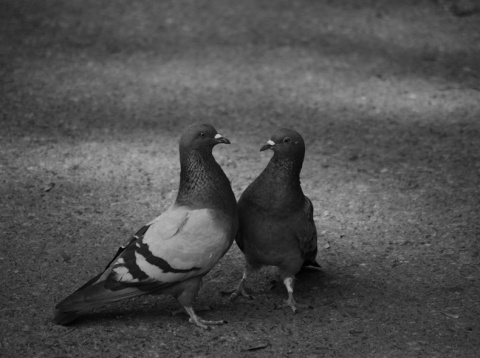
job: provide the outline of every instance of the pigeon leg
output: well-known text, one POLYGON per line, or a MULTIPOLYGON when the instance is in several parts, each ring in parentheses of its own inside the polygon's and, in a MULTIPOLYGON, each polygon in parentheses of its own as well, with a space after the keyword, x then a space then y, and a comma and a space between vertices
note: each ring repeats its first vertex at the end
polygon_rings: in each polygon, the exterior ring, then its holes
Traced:
POLYGON ((279 280, 274 279, 270 281, 270 283, 269 290, 273 290, 277 287, 278 281, 279 280))
POLYGON ((227 323, 224 321, 210 321, 204 320, 197 316, 192 306, 194 300, 200 288, 201 284, 201 277, 195 277, 188 280, 182 282, 180 286, 177 287, 177 294, 175 295, 179 303, 190 317, 189 322, 193 323, 199 327, 204 329, 208 329, 208 325, 217 325, 227 323))
POLYGON ((293 297, 293 278, 289 277, 287 277, 283 281, 287 289, 288 295, 288 299, 284 301, 284 302, 280 307, 280 308, 284 308, 289 307, 292 309, 293 313, 296 313, 299 307, 302 308, 312 308, 311 306, 304 304, 300 304, 295 301, 293 297))
POLYGON ((297 311, 296 303, 293 297, 293 280, 291 277, 287 277, 283 281, 288 293, 288 298, 281 307, 290 307, 294 313, 298 312, 297 311))
POLYGON ((237 287, 230 296, 230 301, 234 301, 239 295, 240 294, 244 297, 251 299, 253 299, 253 297, 246 292, 245 286, 245 282, 247 278, 250 271, 248 264, 245 267, 242 278, 238 286, 237 287))
POLYGON ((276 274, 274 278, 270 281, 270 284, 269 289, 271 290, 276 289, 278 284, 282 284, 283 282, 282 276, 282 272, 280 269, 276 274))
MULTIPOLYGON (((188 314, 184 308, 183 307, 176 310, 172 311, 172 316, 175 316, 183 313, 188 314)), ((204 305, 206 306, 197 306, 196 310, 197 312, 202 311, 208 311, 212 309, 210 306, 204 305)))
POLYGON ((185 311, 189 314, 190 317, 189 322, 194 324, 201 328, 205 329, 209 329, 208 325, 219 325, 227 323, 223 320, 219 321, 210 321, 204 320, 197 316, 191 306, 184 306, 185 311))

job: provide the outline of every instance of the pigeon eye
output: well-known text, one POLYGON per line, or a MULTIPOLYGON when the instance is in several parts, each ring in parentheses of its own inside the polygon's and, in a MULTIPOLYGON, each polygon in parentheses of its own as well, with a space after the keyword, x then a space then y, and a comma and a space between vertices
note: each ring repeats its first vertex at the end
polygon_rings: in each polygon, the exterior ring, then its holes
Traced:
POLYGON ((288 137, 285 137, 283 141, 285 143, 290 143, 291 141, 292 140, 288 137))
POLYGON ((203 132, 201 132, 200 135, 201 138, 205 138, 206 136, 207 135, 203 132))

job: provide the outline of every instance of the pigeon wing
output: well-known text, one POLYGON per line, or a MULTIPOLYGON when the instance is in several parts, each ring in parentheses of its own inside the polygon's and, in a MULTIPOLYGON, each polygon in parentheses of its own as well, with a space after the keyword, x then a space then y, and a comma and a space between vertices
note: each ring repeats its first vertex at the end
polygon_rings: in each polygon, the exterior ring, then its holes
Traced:
POLYGON ((313 217, 313 205, 310 199, 305 196, 305 203, 303 209, 303 213, 306 218, 306 223, 303 231, 301 236, 297 236, 299 243, 301 252, 303 257, 305 261, 304 266, 313 266, 320 267, 320 265, 315 261, 317 253, 317 231, 315 223, 313 217))
POLYGON ((185 280, 195 276, 202 276, 208 272, 225 253, 231 245, 234 232, 230 218, 220 211, 209 209, 200 209, 192 210, 186 207, 176 205, 152 222, 142 239, 135 244, 133 249, 128 251, 115 262, 112 269, 112 276, 114 281, 130 285, 153 282, 172 283, 185 280))

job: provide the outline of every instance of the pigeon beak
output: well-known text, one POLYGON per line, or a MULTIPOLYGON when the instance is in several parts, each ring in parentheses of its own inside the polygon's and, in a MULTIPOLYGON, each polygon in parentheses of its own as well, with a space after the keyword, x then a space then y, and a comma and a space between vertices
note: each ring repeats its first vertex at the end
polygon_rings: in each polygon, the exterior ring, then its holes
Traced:
POLYGON ((217 142, 217 144, 222 143, 227 144, 231 144, 229 140, 226 138, 225 138, 220 134, 216 134, 215 137, 214 137, 217 142))
POLYGON ((275 144, 272 140, 268 140, 266 145, 262 146, 260 150, 260 151, 264 151, 270 149, 272 149, 275 145, 275 144))

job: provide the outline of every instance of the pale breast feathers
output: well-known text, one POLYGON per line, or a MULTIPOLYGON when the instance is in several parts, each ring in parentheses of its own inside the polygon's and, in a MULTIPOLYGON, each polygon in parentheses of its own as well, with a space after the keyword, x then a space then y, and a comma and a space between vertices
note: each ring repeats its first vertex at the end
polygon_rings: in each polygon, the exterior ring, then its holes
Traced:
POLYGON ((156 219, 151 222, 143 237, 115 262, 112 271, 115 280, 127 283, 147 282, 158 281, 167 283, 181 281, 193 276, 202 275, 210 270, 229 248, 232 241, 232 226, 228 217, 221 212, 209 209, 192 210, 184 207, 173 206, 156 219))

